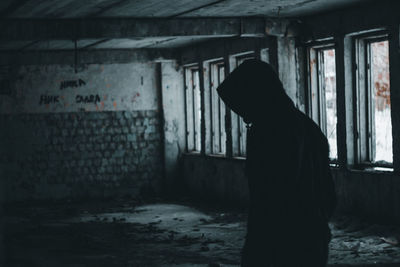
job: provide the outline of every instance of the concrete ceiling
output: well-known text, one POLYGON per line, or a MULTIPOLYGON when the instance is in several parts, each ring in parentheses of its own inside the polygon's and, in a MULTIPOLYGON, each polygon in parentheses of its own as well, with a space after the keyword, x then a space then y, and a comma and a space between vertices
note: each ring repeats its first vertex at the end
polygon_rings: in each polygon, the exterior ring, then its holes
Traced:
MULTIPOLYGON (((27 25, 33 19, 54 19, 58 20, 67 19, 110 19, 161 18, 165 19, 216 18, 263 17, 285 18, 308 15, 369 2, 371 0, 195 0, 78 0, 0 0, 0 18, 8 20, 27 21, 27 25)), ((78 39, 76 47, 80 49, 127 49, 150 48, 176 48, 218 37, 220 38, 234 36, 236 34, 219 34, 205 35, 195 34, 191 35, 187 34, 179 35, 167 35, 138 37, 126 36, 107 38, 102 36, 78 39)), ((23 38, 11 40, 4 38, 0 40, 0 50, 68 50, 75 49, 75 42, 68 38, 34 38, 27 40, 23 38)))
POLYGON ((52 0, 2 0, 0 3, 0 11, 1 17, 14 18, 71 18, 94 17, 191 17, 195 16, 200 17, 230 17, 263 16, 283 17, 307 15, 344 7, 368 1, 369 0, 195 0, 92 0, 60 0, 56 1, 52 0))

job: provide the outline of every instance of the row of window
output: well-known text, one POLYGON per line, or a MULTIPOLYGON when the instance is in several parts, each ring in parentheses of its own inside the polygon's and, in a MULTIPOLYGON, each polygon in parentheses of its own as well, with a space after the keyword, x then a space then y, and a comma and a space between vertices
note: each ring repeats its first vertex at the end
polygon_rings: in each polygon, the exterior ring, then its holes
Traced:
MULTIPOLYGON (((353 38, 354 55, 353 60, 354 67, 353 106, 354 150, 356 157, 356 163, 370 165, 391 166, 393 161, 392 150, 392 138, 389 65, 389 44, 387 35, 373 35, 353 38)), ((321 45, 315 45, 307 48, 307 84, 306 101, 307 107, 305 112, 319 125, 329 141, 331 162, 337 162, 338 158, 337 104, 336 71, 336 49, 334 43, 325 43, 321 45)), ((226 74, 226 68, 223 60, 203 63, 208 65, 203 74, 208 75, 208 84, 204 84, 204 113, 209 117, 205 118, 207 127, 206 132, 210 134, 209 140, 210 146, 208 153, 223 155, 227 153, 227 125, 231 127, 232 141, 232 156, 244 157, 246 153, 246 126, 242 119, 233 112, 226 108, 218 96, 216 89, 223 80, 226 74), (231 124, 226 124, 225 117, 231 120, 231 124), (229 111, 230 116, 226 116, 229 111)), ((193 65, 185 68, 185 81, 187 145, 188 151, 201 151, 201 118, 202 114, 199 66, 193 65)), ((255 53, 250 52, 244 54, 230 57, 230 71, 240 65, 244 60, 255 57, 255 53)))
MULTIPOLYGON (((387 36, 371 36, 359 38, 354 38, 353 43, 355 50, 353 63, 355 68, 354 74, 355 82, 353 97, 354 101, 353 113, 354 133, 355 137, 354 148, 357 164, 370 165, 391 166, 393 161, 392 146, 391 105, 390 98, 389 45, 387 36)), ((308 113, 321 128, 327 137, 330 145, 330 157, 332 161, 336 162, 338 157, 337 111, 336 64, 336 54, 334 45, 314 46, 308 49, 308 62, 309 106, 308 113)))
MULTIPOLYGON (((205 85, 205 96, 204 105, 206 110, 205 114, 209 114, 209 117, 205 118, 210 129, 210 154, 219 155, 225 155, 227 150, 226 148, 227 144, 226 123, 226 113, 229 112, 231 121, 230 126, 232 130, 232 152, 235 157, 246 157, 246 125, 241 117, 226 108, 223 102, 219 97, 216 89, 219 85, 224 80, 226 72, 225 64, 223 60, 216 60, 214 61, 206 62, 208 73, 203 72, 204 75, 208 75, 209 84, 205 85)), ((185 82, 186 114, 187 144, 187 148, 189 152, 201 152, 201 115, 202 117, 201 106, 200 74, 198 65, 192 65, 185 68, 185 82)), ((248 59, 256 58, 254 52, 247 52, 240 55, 232 56, 229 69, 235 68, 248 59)))

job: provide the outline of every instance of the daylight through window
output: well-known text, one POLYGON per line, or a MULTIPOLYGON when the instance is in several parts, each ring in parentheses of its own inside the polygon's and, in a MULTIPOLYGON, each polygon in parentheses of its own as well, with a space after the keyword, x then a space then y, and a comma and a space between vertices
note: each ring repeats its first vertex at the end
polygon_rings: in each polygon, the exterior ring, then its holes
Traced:
POLYGON ((201 104, 200 91, 199 76, 199 72, 198 68, 185 68, 185 87, 186 109, 186 113, 187 147, 188 151, 201 151, 201 104))
POLYGON ((224 80, 225 74, 225 68, 222 62, 216 63, 210 63, 210 102, 211 110, 210 114, 211 118, 211 144, 211 148, 212 154, 225 154, 226 148, 225 120, 225 106, 223 102, 219 96, 216 89, 220 83, 224 80))
POLYGON ((388 41, 384 40, 369 43, 368 47, 369 53, 369 76, 370 98, 370 109, 371 113, 370 118, 372 137, 372 162, 392 162, 392 133, 391 114, 390 87, 388 41))
POLYGON ((319 126, 328 139, 330 150, 329 156, 332 161, 336 161, 338 156, 337 149, 337 104, 336 81, 336 73, 335 48, 323 46, 324 47, 313 48, 309 49, 309 62, 310 78, 309 83, 310 87, 309 89, 310 115, 319 126))

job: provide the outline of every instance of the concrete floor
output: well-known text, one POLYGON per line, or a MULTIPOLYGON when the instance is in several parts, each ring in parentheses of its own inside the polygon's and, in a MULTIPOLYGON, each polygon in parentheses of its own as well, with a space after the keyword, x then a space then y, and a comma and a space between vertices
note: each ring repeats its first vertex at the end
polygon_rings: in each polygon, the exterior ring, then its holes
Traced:
MULTIPOLYGON (((61 203, 29 205, 23 204, 7 208, 6 232, 7 267, 28 266, 48 267, 133 266, 238 266, 240 262, 240 250, 244 240, 246 215, 238 212, 224 212, 213 210, 196 209, 189 205, 166 203, 141 204, 136 201, 105 201, 92 203, 61 203)), ((331 225, 334 237, 331 243, 330 266, 400 266, 400 246, 388 243, 398 241, 400 234, 400 227, 370 224, 359 220, 342 217, 336 219, 331 225)))

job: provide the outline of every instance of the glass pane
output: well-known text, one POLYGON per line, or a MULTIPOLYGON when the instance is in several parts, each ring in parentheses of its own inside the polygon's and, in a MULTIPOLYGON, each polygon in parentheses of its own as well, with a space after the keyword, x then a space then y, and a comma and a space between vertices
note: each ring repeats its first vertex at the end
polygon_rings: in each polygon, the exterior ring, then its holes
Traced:
POLYGON ((246 133, 247 131, 246 124, 241 116, 239 119, 239 136, 240 150, 239 155, 242 156, 246 156, 246 137, 247 139, 246 133))
POLYGON ((193 85, 192 72, 189 68, 186 71, 186 102, 186 113, 187 135, 187 141, 188 151, 192 151, 195 149, 194 138, 194 122, 193 117, 194 119, 193 110, 193 85))
POLYGON ((336 77, 335 54, 335 50, 333 49, 323 50, 324 64, 324 84, 325 94, 326 120, 326 135, 329 143, 330 149, 330 155, 329 155, 331 159, 337 159, 337 118, 336 95, 336 77))
POLYGON ((239 144, 240 146, 239 137, 239 118, 240 118, 235 112, 231 111, 231 117, 232 135, 232 150, 233 156, 240 156, 240 151, 239 144))
POLYGON ((192 73, 193 77, 193 89, 194 117, 194 125, 195 145, 195 150, 200 152, 201 148, 201 125, 201 107, 199 79, 199 71, 195 69, 192 73))
POLYGON ((211 114, 212 124, 212 130, 213 134, 212 139, 213 144, 212 149, 212 154, 224 154, 225 152, 225 119, 225 107, 223 102, 218 95, 216 90, 219 84, 223 81, 224 77, 224 67, 221 63, 216 63, 211 65, 211 76, 212 84, 211 88, 212 108, 211 114))
POLYGON ((388 41, 381 41, 379 42, 374 42, 370 44, 371 60, 371 71, 372 107, 373 116, 372 114, 373 140, 372 145, 374 146, 372 151, 375 151, 372 158, 373 162, 384 161, 391 163, 393 161, 392 154, 392 136, 390 91, 389 60, 388 41))
POLYGON ((219 98, 217 94, 216 88, 218 87, 218 79, 217 66, 216 64, 212 64, 210 68, 211 76, 211 86, 210 84, 211 93, 210 91, 211 97, 211 110, 210 114, 212 127, 212 139, 211 137, 212 145, 212 149, 211 153, 215 154, 216 152, 217 154, 220 149, 219 142, 219 116, 218 112, 219 108, 219 98))

